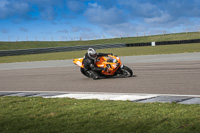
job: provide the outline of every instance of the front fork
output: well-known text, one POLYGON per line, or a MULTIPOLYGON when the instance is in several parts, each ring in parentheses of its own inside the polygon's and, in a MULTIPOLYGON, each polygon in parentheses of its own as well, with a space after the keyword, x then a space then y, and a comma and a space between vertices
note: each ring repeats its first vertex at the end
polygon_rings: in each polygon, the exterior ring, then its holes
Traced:
POLYGON ((121 65, 116 72, 116 76, 118 74, 123 74, 123 71, 122 70, 124 66, 122 63, 121 65))

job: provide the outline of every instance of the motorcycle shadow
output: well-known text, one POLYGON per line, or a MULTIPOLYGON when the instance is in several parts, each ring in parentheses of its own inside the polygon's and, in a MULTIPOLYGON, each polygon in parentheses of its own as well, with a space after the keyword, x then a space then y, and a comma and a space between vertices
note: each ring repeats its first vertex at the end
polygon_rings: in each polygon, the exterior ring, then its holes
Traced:
POLYGON ((126 78, 137 77, 137 75, 133 75, 129 77, 116 76, 112 77, 113 78, 126 78))
POLYGON ((98 79, 98 80, 103 79, 101 80, 106 79, 112 79, 125 78, 130 78, 137 77, 137 75, 133 75, 129 77, 116 76, 108 77, 103 77, 98 79))

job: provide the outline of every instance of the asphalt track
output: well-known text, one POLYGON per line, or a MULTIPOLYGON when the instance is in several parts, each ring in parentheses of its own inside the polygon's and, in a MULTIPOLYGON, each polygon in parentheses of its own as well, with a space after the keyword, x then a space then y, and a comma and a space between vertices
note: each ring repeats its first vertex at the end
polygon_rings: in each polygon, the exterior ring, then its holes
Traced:
POLYGON ((75 92, 97 92, 120 93, 131 93, 154 94, 166 94, 189 95, 200 95, 200 53, 186 53, 184 54, 154 55, 142 56, 136 56, 122 57, 122 63, 126 65, 132 69, 134 73, 134 76, 129 78, 114 78, 97 80, 93 80, 82 75, 79 70, 79 67, 74 65, 71 60, 53 61, 34 62, 16 63, 10 63, 0 64, 0 91, 4 92, 9 91, 52 91, 75 92))

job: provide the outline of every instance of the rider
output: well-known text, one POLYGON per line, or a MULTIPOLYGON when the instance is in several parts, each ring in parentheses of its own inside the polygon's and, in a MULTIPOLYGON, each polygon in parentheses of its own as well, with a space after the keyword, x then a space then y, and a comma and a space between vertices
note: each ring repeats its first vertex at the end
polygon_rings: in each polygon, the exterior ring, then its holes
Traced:
POLYGON ((94 79, 99 79, 104 77, 102 77, 97 73, 100 73, 102 70, 107 71, 108 68, 104 68, 98 67, 95 65, 96 63, 97 58, 103 56, 114 55, 111 53, 97 53, 95 49, 91 48, 90 47, 85 55, 83 62, 84 68, 84 69, 88 74, 88 75, 94 79))

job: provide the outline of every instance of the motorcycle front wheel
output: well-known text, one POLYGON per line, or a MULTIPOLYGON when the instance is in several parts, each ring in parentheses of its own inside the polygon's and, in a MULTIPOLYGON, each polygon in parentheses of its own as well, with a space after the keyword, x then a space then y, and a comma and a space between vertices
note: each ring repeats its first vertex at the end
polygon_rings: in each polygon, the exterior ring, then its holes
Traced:
POLYGON ((133 71, 128 67, 127 66, 123 66, 123 68, 121 68, 122 73, 121 76, 126 77, 131 77, 133 75, 133 71))

